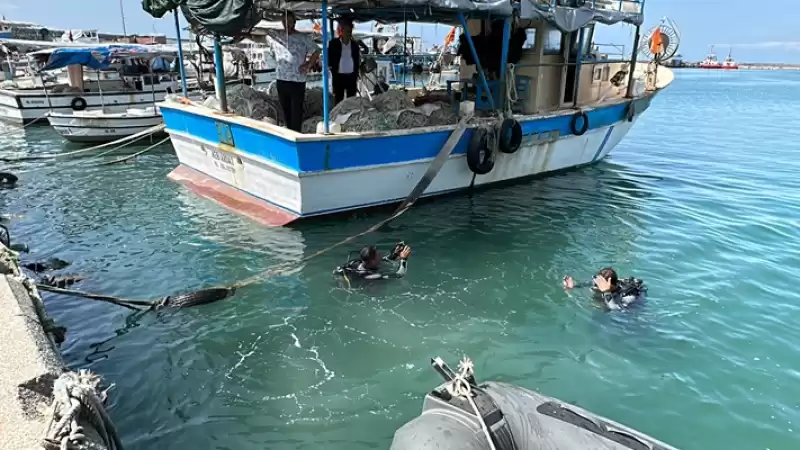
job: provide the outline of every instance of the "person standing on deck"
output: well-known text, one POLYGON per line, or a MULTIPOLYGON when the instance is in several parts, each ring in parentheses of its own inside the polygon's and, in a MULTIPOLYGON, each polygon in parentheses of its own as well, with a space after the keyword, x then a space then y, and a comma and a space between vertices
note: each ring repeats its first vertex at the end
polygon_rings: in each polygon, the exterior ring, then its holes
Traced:
POLYGON ((292 11, 286 11, 282 21, 284 32, 268 30, 266 38, 266 42, 273 51, 277 66, 276 71, 277 79, 276 84, 279 102, 288 128, 300 133, 302 128, 306 80, 306 73, 316 64, 321 51, 310 35, 300 33, 295 30, 296 17, 292 11))
POLYGON ((328 46, 328 53, 329 57, 328 61, 332 76, 332 83, 334 94, 335 104, 340 103, 344 99, 346 94, 348 98, 356 96, 357 90, 358 71, 360 66, 361 54, 361 46, 365 47, 363 43, 356 41, 352 38, 353 24, 352 20, 347 18, 339 18, 340 37, 331 40, 328 46))

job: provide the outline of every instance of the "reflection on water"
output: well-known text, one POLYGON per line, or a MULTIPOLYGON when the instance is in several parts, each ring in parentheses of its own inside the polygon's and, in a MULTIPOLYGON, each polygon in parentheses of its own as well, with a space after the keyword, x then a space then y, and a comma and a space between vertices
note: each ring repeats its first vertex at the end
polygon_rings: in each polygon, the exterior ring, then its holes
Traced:
MULTIPOLYGON (((652 107, 608 161, 595 167, 501 189, 424 202, 383 229, 345 247, 301 264, 302 258, 371 226, 388 214, 382 211, 276 229, 263 227, 193 195, 165 178, 177 162, 167 147, 125 166, 54 165, 53 161, 17 163, 20 170, 47 165, 60 169, 54 174, 26 173, 17 189, 0 192, 0 208, 22 216, 11 220, 15 240, 31 245, 30 260, 54 255, 72 262, 70 272, 88 275, 80 289, 143 299, 244 279, 280 263, 297 263, 295 270, 242 289, 231 299, 202 307, 133 315, 112 305, 47 295, 47 309, 70 331, 62 350, 69 365, 94 369, 117 385, 110 410, 129 448, 346 449, 387 448, 395 429, 420 411, 422 395, 440 381, 428 367, 428 357, 439 355, 453 362, 465 353, 475 359, 478 377, 517 383, 572 402, 635 427, 682 448, 792 448, 800 386, 794 366, 800 298, 793 288, 799 250, 797 163, 784 155, 798 138, 796 129, 778 131, 770 114, 790 114, 799 99, 752 81, 784 74, 733 75, 725 81, 752 83, 751 91, 730 91, 711 78, 686 72, 652 107), (400 239, 414 246, 407 277, 365 289, 343 289, 330 275, 350 251, 372 242, 389 249, 400 239), (636 310, 609 314, 594 308, 588 293, 564 293, 559 281, 568 272, 583 280, 607 264, 648 282, 649 300, 636 310), (754 147, 750 134, 772 130, 754 147)), ((0 156, 61 151, 60 141, 45 130, 6 136, 0 156)))

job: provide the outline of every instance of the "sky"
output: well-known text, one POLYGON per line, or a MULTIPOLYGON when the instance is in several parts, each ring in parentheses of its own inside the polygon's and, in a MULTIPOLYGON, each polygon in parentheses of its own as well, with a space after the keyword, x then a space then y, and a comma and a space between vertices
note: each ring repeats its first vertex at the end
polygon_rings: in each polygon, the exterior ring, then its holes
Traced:
MULTIPOLYGON (((644 30, 654 26, 665 16, 673 20, 679 28, 681 39, 679 52, 687 60, 703 60, 711 45, 715 45, 714 51, 722 59, 732 47, 733 57, 741 62, 779 62, 800 64, 800 37, 792 29, 798 30, 800 12, 792 0, 646 0, 644 30), (762 1, 764 6, 756 7, 762 1)), ((56 28, 95 28, 102 31, 123 32, 119 0, 0 0, 0 14, 11 20, 29 21, 56 28)), ((121 0, 125 17, 126 29, 129 34, 161 33, 174 36, 174 22, 170 15, 155 20, 141 9, 141 0, 121 0)), ((629 50, 633 39, 633 27, 626 25, 605 26, 599 24, 595 33, 595 43, 623 44, 629 50)), ((427 46, 441 43, 449 28, 444 26, 409 24, 409 35, 422 36, 427 46)))

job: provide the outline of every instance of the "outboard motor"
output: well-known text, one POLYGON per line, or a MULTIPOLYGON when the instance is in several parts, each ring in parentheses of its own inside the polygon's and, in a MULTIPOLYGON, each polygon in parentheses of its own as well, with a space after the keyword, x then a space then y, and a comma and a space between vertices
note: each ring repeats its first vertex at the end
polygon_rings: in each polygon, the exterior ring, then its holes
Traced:
POLYGON ((459 366, 459 374, 454 374, 440 358, 431 361, 435 370, 447 381, 425 396, 422 414, 397 429, 390 450, 551 450, 678 450, 673 447, 627 427, 574 406, 510 384, 490 382, 478 386, 472 373, 472 362, 465 358, 459 366))

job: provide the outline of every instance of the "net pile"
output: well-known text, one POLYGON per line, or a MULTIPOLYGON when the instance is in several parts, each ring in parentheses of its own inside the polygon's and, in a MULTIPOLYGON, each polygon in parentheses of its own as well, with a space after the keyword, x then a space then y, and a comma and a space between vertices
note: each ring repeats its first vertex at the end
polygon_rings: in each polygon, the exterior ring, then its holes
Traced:
POLYGON ((391 90, 385 93, 374 96, 371 102, 363 97, 348 98, 332 109, 330 116, 332 122, 340 124, 343 132, 356 132, 385 131, 456 124, 459 119, 452 106, 444 102, 429 103, 416 108, 403 90, 391 90))
MULTIPOLYGON (((228 106, 230 111, 235 114, 256 120, 260 120, 279 125, 286 125, 274 85, 272 83, 265 92, 246 85, 237 85, 227 89, 228 106)), ((305 95, 303 119, 307 121, 312 118, 321 117, 323 108, 323 93, 321 88, 313 88, 307 90, 305 95)), ((330 103, 334 102, 331 96, 330 103)), ((316 124, 312 127, 316 129, 316 124)))

